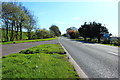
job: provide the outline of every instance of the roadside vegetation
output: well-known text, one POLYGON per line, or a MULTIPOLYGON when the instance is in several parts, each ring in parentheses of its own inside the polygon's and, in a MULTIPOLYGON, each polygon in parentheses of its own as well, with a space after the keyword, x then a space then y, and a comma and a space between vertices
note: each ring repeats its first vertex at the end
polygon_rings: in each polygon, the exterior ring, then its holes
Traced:
POLYGON ((98 43, 112 46, 116 46, 120 47, 120 38, 117 38, 117 40, 111 40, 111 37, 109 37, 113 34, 109 33, 108 29, 104 26, 103 27, 101 23, 96 23, 94 20, 93 22, 89 22, 88 25, 86 21, 83 25, 80 25, 82 26, 78 29, 74 27, 71 27, 66 29, 66 34, 63 34, 63 36, 76 40, 89 43, 98 43))
POLYGON ((54 40, 58 38, 59 37, 54 37, 56 38, 52 38, 40 39, 29 40, 25 40, 15 41, 4 42, 0 43, 1 44, 12 44, 19 43, 32 42, 34 42, 45 41, 54 40))
POLYGON ((66 56, 63 49, 62 48, 59 44, 46 44, 42 45, 36 46, 35 47, 27 49, 28 50, 24 50, 18 53, 12 54, 7 56, 3 56, 2 59, 3 64, 2 65, 2 75, 3 79, 6 78, 79 78, 73 67, 70 63, 66 57, 66 56))
POLYGON ((38 39, 53 38, 57 36, 57 37, 61 35, 61 33, 58 26, 54 25, 51 25, 49 29, 50 30, 44 29, 46 28, 40 29, 40 28, 37 24, 38 20, 37 22, 37 18, 33 13, 33 12, 29 10, 29 9, 22 5, 22 3, 18 2, 2 2, 2 27, 0 27, 0 31, 2 34, 1 36, 0 34, 1 40, 0 42, 6 42, 11 43, 11 41, 15 41, 16 43, 16 41, 25 40, 27 39, 28 40, 38 39))
MULTIPOLYGON (((80 41, 86 43, 95 43, 102 44, 111 46, 120 47, 120 40, 116 41, 111 41, 108 43, 104 43, 104 40, 101 40, 101 43, 98 43, 97 40, 98 39, 93 39, 90 41, 88 37, 85 41, 84 38, 80 38, 82 39, 75 39, 73 40, 80 41)), ((69 37, 69 39, 70 39, 70 38, 69 37)))

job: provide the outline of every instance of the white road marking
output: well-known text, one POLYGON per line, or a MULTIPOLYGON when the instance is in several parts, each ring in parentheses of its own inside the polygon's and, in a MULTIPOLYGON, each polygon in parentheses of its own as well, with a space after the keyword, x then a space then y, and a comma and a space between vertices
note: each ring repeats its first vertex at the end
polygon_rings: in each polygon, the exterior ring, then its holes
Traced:
POLYGON ((59 40, 58 40, 60 44, 64 50, 67 54, 66 54, 69 58, 69 60, 73 65, 79 76, 79 77, 84 78, 86 78, 86 80, 89 80, 87 75, 86 75, 84 71, 83 73, 83 71, 80 67, 79 65, 78 67, 78 65, 68 52, 59 40))
POLYGON ((108 53, 118 56, 118 54, 114 52, 108 52, 108 53))

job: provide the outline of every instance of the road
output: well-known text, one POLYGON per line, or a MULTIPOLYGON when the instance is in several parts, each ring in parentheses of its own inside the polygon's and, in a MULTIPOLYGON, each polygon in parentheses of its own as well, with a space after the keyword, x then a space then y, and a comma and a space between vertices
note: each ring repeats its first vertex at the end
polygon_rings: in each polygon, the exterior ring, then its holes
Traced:
POLYGON ((118 48, 116 47, 109 46, 98 44, 96 44, 84 43, 72 40, 64 38, 65 37, 61 37, 57 40, 46 41, 36 42, 22 43, 14 44, 10 44, 2 45, 2 56, 8 55, 14 53, 16 53, 22 50, 39 45, 44 44, 58 44, 58 41, 64 46, 72 57, 85 73, 89 78, 118 78, 118 48))
POLYGON ((8 55, 14 53, 20 52, 21 50, 25 50, 25 49, 33 47, 38 45, 45 44, 58 44, 58 40, 49 40, 51 41, 46 41, 34 42, 22 43, 10 44, 2 45, 2 56, 8 55))
POLYGON ((65 48, 76 62, 89 78, 118 78, 118 48, 116 47, 99 44, 85 43, 78 41, 80 42, 73 40, 67 39, 63 37, 61 37, 58 39, 59 41, 65 48))

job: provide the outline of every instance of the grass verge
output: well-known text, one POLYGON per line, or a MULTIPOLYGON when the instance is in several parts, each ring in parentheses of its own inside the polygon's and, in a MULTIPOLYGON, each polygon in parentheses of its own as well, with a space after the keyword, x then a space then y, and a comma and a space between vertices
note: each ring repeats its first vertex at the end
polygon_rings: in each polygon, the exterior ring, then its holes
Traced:
MULTIPOLYGON (((102 44, 105 45, 117 47, 120 47, 120 46, 117 46, 113 44, 102 44)), ((98 43, 101 44, 103 43, 98 43)))
POLYGON ((83 39, 74 39, 72 40, 80 41, 86 43, 98 43, 99 44, 111 46, 120 47, 120 46, 117 46, 113 44, 107 44, 99 43, 95 40, 90 41, 86 41, 83 39))
POLYGON ((5 78, 79 78, 78 75, 71 64, 70 63, 66 57, 65 53, 64 55, 64 50, 62 48, 59 44, 46 44, 42 45, 36 46, 35 47, 27 49, 28 50, 24 50, 18 53, 12 54, 7 56, 3 56, 2 59, 3 64, 2 65, 2 76, 3 80, 5 78))
POLYGON ((44 41, 53 40, 57 39, 59 37, 54 37, 56 38, 52 38, 40 39, 30 40, 26 40, 14 41, 5 42, 1 42, 0 44, 8 44, 19 43, 32 42, 44 41))

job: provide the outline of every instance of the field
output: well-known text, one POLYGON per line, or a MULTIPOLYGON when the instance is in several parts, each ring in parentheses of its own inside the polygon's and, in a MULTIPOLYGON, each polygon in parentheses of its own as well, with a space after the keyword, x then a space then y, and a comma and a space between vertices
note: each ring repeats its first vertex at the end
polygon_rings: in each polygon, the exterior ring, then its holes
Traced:
POLYGON ((46 44, 42 45, 36 46, 35 47, 27 49, 28 50, 24 50, 18 53, 12 54, 7 56, 3 56, 2 59, 3 64, 2 65, 2 77, 5 78, 79 78, 77 73, 75 71, 73 67, 70 63, 66 57, 66 54, 64 54, 64 50, 62 48, 59 44, 46 44))

